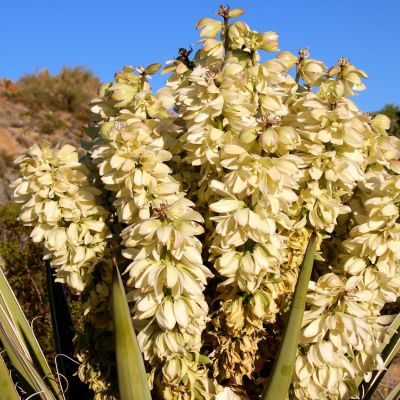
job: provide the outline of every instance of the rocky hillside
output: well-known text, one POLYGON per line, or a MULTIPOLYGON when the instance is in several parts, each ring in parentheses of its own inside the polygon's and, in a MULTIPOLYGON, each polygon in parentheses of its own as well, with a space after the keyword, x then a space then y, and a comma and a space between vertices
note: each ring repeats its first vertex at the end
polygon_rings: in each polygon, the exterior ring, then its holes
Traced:
POLYGON ((16 172, 12 162, 15 157, 33 144, 45 140, 55 143, 78 143, 84 134, 84 128, 89 120, 89 105, 90 99, 96 96, 100 81, 89 71, 78 67, 73 69, 65 68, 58 75, 52 76, 45 70, 39 73, 25 76, 15 83, 5 79, 0 79, 0 204, 7 202, 10 197, 8 186, 11 181, 15 179, 16 172))

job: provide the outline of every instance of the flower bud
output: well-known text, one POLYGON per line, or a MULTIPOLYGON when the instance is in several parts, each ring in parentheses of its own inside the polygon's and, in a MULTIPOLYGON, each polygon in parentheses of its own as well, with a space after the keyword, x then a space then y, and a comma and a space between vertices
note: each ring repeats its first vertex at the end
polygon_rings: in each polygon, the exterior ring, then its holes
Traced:
POLYGON ((390 129, 391 121, 388 116, 381 114, 377 114, 372 120, 372 125, 379 134, 383 134, 384 136, 387 132, 386 131, 390 129))
POLYGON ((304 59, 300 66, 300 75, 305 82, 310 85, 314 86, 318 86, 326 75, 326 67, 324 63, 320 61, 311 59, 304 59))
POLYGON ((260 134, 259 141, 261 148, 265 151, 269 153, 273 153, 277 150, 279 142, 279 135, 276 130, 275 128, 271 127, 260 134))
POLYGON ((215 38, 218 34, 222 28, 223 25, 221 21, 216 20, 209 18, 202 18, 197 24, 196 29, 202 29, 200 33, 201 38, 202 37, 211 38, 215 38))

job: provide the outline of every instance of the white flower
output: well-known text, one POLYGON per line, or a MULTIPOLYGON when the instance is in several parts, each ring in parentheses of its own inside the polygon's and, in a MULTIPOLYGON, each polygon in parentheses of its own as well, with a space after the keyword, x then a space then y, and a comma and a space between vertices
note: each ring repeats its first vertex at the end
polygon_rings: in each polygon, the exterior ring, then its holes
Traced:
POLYGON ((215 400, 241 400, 241 398, 234 393, 229 387, 225 387, 222 392, 217 393, 215 400))

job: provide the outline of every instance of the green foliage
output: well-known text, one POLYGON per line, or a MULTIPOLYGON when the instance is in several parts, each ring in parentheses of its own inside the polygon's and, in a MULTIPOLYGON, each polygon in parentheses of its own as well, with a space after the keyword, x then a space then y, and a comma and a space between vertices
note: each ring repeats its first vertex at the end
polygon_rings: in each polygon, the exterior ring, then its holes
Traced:
POLYGON ((91 71, 80 66, 73 68, 64 67, 58 75, 50 75, 46 69, 38 73, 25 75, 17 81, 15 90, 11 91, 9 96, 16 101, 23 103, 33 110, 66 111, 71 113, 83 119, 87 119, 88 104, 91 98, 96 95, 100 82, 98 78, 94 76, 91 71))
POLYGON ((400 384, 399 382, 386 398, 386 400, 398 400, 400 397, 400 384))
MULTIPOLYGON (((61 382, 50 368, 34 333, 3 271, 4 267, 4 261, 0 259, 0 342, 4 347, 8 360, 19 376, 23 378, 27 387, 29 398, 37 394, 42 400, 50 400, 75 399, 77 394, 86 400, 91 400, 91 393, 81 390, 71 393, 73 376, 63 375, 69 384, 66 389, 66 393, 61 394, 61 382)), ((119 398, 126 400, 151 400, 144 363, 134 330, 129 310, 128 302, 118 268, 114 262, 112 286, 112 311, 115 334, 115 350, 118 367, 119 398)), ((4 399, 13 400, 18 398, 17 387, 8 371, 8 367, 0 354, 0 385, 4 399)), ((60 307, 60 299, 56 293, 57 286, 48 275, 52 282, 49 281, 49 300, 53 305, 53 320, 59 329, 62 315, 54 315, 60 311, 65 314, 64 306, 60 307)))
POLYGON ((128 304, 122 280, 117 266, 114 262, 112 288, 112 310, 115 332, 115 341, 119 391, 121 399, 130 400, 151 400, 151 397, 147 381, 146 372, 140 348, 133 327, 128 304))
POLYGON ((29 228, 25 228, 17 219, 19 211, 19 205, 9 204, 0 208, 0 256, 4 259, 6 267, 5 271, 7 278, 17 297, 29 322, 35 319, 33 324, 34 330, 47 357, 52 361, 55 354, 51 328, 49 311, 47 301, 45 267, 45 263, 42 259, 43 253, 42 247, 32 243, 29 237, 29 228))
POLYGON ((292 380, 292 376, 294 371, 298 345, 301 331, 309 282, 311 277, 314 262, 316 246, 316 235, 314 232, 309 241, 296 286, 288 320, 282 342, 269 379, 265 387, 262 397, 263 400, 285 400, 292 380))
POLYGON ((4 395, 6 400, 18 400, 20 399, 10 375, 7 366, 4 361, 1 354, 0 355, 0 386, 2 389, 3 395, 3 397, 4 395))
POLYGON ((0 339, 6 351, 10 361, 13 366, 29 385, 32 393, 38 393, 43 400, 63 400, 64 398, 60 392, 61 388, 55 374, 52 371, 46 359, 33 331, 33 327, 26 318, 3 272, 4 264, 1 259, 0 282, 0 339))
POLYGON ((55 114, 52 112, 47 112, 40 121, 39 125, 40 129, 43 133, 50 134, 52 133, 57 129, 61 128, 65 126, 65 122, 55 114))

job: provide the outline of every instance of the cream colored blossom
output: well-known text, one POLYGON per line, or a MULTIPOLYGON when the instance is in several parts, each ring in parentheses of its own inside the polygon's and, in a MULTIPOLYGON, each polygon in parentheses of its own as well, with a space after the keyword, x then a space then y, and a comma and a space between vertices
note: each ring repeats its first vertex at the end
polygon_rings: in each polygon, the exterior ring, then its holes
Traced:
MULTIPOLYGON (((150 371, 150 382, 160 399, 177 400, 244 398, 256 396, 276 351, 311 231, 318 233, 317 253, 304 316, 291 392, 296 399, 335 400, 357 398, 356 380, 383 366, 379 352, 390 318, 381 315, 384 304, 397 301, 400 291, 400 212, 400 139, 389 135, 390 120, 384 116, 363 114, 349 97, 366 88, 362 80, 368 76, 343 57, 329 70, 322 61, 309 58, 309 49, 301 49, 298 57, 286 51, 261 61, 259 51, 278 52, 278 36, 274 31, 257 32, 242 21, 230 21, 244 12, 221 5, 216 15, 222 19, 203 18, 197 25, 202 38, 198 52, 180 48, 178 57, 167 64, 164 73, 171 73, 165 86, 153 94, 147 78, 159 69, 159 64, 136 68, 126 66, 111 83, 103 85, 92 105, 94 121, 89 153, 97 167, 122 242, 128 295, 139 344, 150 371)), ((90 184, 89 171, 69 145, 55 152, 47 144, 35 147, 18 160, 23 176, 14 184, 15 196, 23 205, 20 220, 33 227, 32 239, 45 242, 46 254, 56 269, 58 278, 80 291, 85 288, 85 315, 99 336, 110 329, 107 315, 109 272, 104 256, 109 214, 97 203, 101 192, 90 184), (90 273, 97 267, 101 280, 90 273)), ((81 355, 86 364, 79 372, 99 394, 111 389, 95 375, 92 358, 81 355)))
MULTIPOLYGON (((208 309, 203 292, 212 273, 202 264, 202 245, 197 236, 204 232, 202 216, 193 209, 194 203, 186 199, 180 183, 172 176, 172 155, 165 147, 178 151, 182 148, 173 144, 174 136, 179 128, 173 121, 173 114, 168 111, 174 104, 175 99, 171 97, 171 89, 161 89, 154 95, 150 92, 144 69, 137 76, 131 69, 125 69, 104 92, 93 111, 98 113, 100 118, 97 137, 91 153, 105 187, 115 194, 113 205, 117 210, 119 223, 128 225, 121 232, 123 255, 133 261, 127 266, 129 292, 128 296, 134 305, 132 310, 134 322, 138 332, 138 341, 145 358, 152 366, 153 377, 159 384, 157 389, 164 399, 192 399, 195 390, 209 400, 213 389, 207 375, 207 367, 198 360, 201 349, 201 335, 206 326, 208 309), (114 112, 107 115, 99 109, 101 105, 114 108, 114 112), (189 362, 189 353, 196 357, 189 362), (160 367, 159 360, 163 360, 164 368, 160 367)), ((183 91, 182 96, 200 97, 201 106, 191 110, 185 117, 201 127, 207 120, 218 114, 222 98, 216 86, 208 88, 210 78, 204 68, 199 67, 194 70, 199 91, 193 94, 183 91), (203 107, 210 99, 212 103, 208 110, 203 107)), ((204 20, 203 34, 212 38, 215 27, 204 20)))
POLYGON ((98 197, 101 192, 89 183, 89 171, 80 161, 76 149, 70 145, 65 145, 59 149, 53 149, 48 142, 44 142, 40 145, 33 145, 26 154, 19 157, 16 161, 20 168, 22 176, 13 183, 15 201, 23 204, 19 218, 26 225, 34 227, 30 235, 34 242, 43 242, 45 249, 45 258, 50 260, 51 264, 56 270, 57 280, 68 284, 74 290, 81 293, 90 279, 91 273, 104 254, 107 240, 110 236, 107 225, 108 213, 102 206, 98 205, 98 197))
POLYGON ((222 391, 217 394, 215 400, 240 400, 240 396, 239 398, 230 388, 226 387, 222 391))
POLYGON ((316 60, 312 59, 305 59, 301 62, 299 72, 300 70, 300 75, 305 82, 310 85, 315 86, 319 86, 325 76, 326 72, 326 68, 325 64, 321 61, 316 60))

